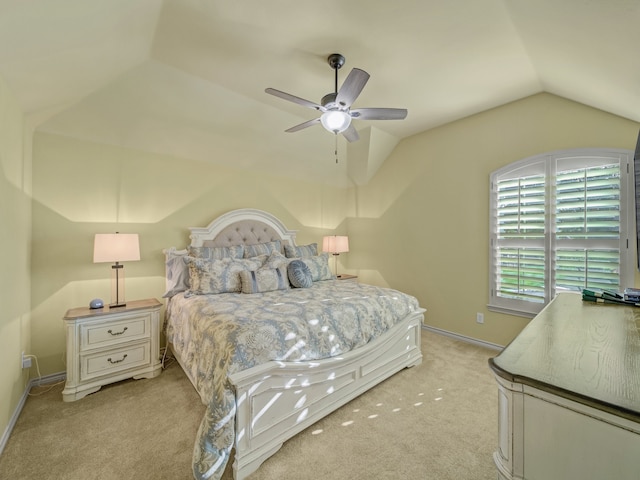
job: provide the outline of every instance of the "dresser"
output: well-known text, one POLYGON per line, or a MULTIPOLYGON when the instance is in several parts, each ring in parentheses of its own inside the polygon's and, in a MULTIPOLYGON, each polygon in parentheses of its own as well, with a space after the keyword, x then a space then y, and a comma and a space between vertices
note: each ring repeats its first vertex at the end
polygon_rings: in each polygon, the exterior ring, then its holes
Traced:
POLYGON ((114 308, 105 307, 98 309, 83 307, 68 310, 64 317, 66 333, 66 361, 67 367, 65 388, 62 393, 63 401, 68 402, 78 400, 89 394, 97 391, 104 385, 130 378, 153 378, 161 373, 161 364, 159 350, 159 323, 161 304, 156 298, 127 302, 126 306, 114 308))
POLYGON ((494 458, 500 480, 600 480, 605 479, 640 480, 640 308, 636 307, 583 302, 579 294, 564 293, 555 298, 498 356, 488 361, 498 385, 498 445, 494 458))

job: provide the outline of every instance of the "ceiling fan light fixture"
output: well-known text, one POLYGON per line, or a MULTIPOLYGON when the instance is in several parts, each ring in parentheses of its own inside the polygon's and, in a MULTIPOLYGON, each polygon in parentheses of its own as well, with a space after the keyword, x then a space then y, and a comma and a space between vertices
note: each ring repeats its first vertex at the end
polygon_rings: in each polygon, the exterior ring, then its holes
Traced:
POLYGON ((322 124, 325 129, 336 134, 344 131, 350 126, 351 120, 351 116, 347 112, 340 110, 328 110, 322 114, 320 119, 322 124))

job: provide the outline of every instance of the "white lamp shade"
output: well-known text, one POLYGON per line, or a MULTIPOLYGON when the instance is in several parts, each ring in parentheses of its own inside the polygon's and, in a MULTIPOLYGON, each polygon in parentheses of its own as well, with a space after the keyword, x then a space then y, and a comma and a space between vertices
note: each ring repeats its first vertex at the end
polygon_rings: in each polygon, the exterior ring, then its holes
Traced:
POLYGON ((351 116, 346 112, 339 110, 329 110, 321 115, 321 122, 324 128, 331 132, 338 133, 342 132, 348 128, 351 122, 351 116))
POLYGON ((349 252, 349 245, 348 236, 324 236, 323 239, 323 252, 326 252, 334 254, 349 252))
POLYGON ((96 234, 94 242, 94 263, 111 262, 136 261, 140 260, 139 239, 137 234, 123 234, 118 233, 114 234, 96 234))

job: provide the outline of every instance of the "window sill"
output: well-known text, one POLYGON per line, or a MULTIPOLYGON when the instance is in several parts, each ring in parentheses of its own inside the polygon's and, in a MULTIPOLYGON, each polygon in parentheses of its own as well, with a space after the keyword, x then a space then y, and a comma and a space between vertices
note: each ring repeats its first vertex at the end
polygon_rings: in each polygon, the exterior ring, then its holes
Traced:
POLYGON ((536 312, 519 310, 502 306, 498 306, 489 304, 487 307, 489 311, 505 314, 529 318, 534 318, 544 307, 544 305, 541 306, 540 310, 536 312))

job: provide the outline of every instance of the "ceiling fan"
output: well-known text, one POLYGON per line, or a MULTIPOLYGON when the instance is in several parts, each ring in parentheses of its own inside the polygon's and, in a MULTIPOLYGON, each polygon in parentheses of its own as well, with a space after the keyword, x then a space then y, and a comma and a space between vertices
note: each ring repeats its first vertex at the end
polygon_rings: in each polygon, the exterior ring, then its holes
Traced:
POLYGON ((328 63, 335 72, 335 83, 334 92, 328 94, 323 97, 320 104, 315 103, 272 88, 266 88, 265 92, 291 102, 322 112, 321 116, 287 129, 286 132, 291 133, 320 123, 327 130, 335 134, 341 133, 350 142, 358 141, 359 136, 351 121, 352 119, 375 120, 401 120, 407 116, 407 110, 394 108, 363 108, 351 109, 352 105, 362 91, 370 76, 367 72, 357 68, 353 68, 338 91, 338 70, 345 64, 345 58, 340 54, 335 53, 328 56, 328 63))

